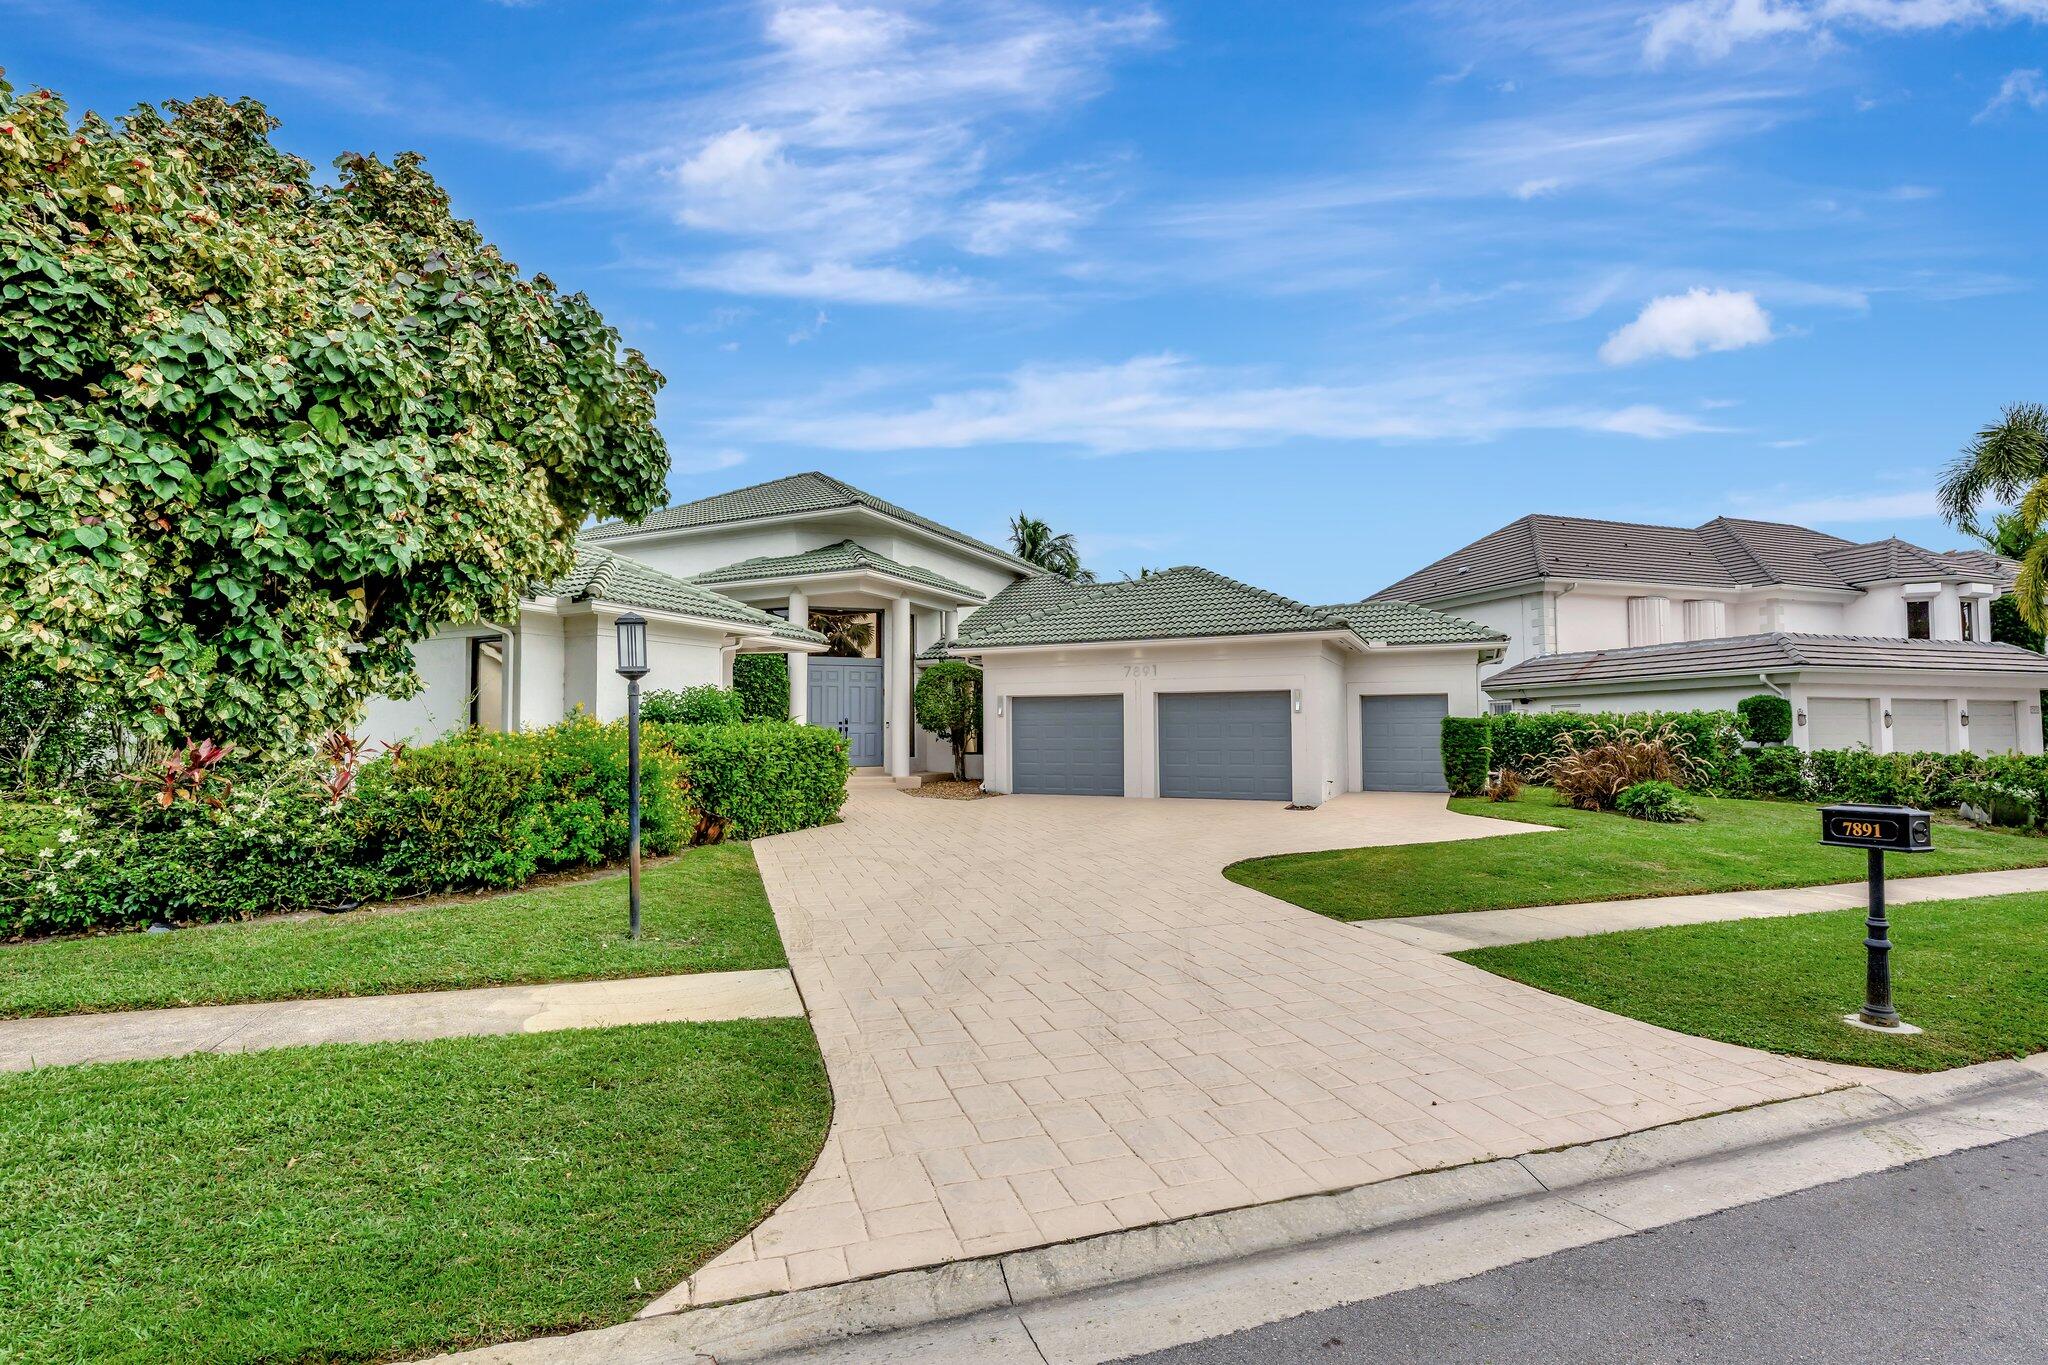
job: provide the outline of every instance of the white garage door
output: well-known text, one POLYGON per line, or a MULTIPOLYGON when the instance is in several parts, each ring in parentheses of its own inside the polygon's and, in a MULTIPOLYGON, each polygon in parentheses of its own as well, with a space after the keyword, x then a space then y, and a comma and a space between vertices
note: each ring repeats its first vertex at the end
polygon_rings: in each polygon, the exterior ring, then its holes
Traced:
POLYGON ((1893 746, 1898 752, 1949 752, 1948 703, 1937 699, 1896 699, 1893 705, 1894 729, 1893 746))
POLYGON ((1807 703, 1811 734, 1810 747, 1814 749, 1839 749, 1870 748, 1872 744, 1871 703, 1868 698, 1843 698, 1813 697, 1807 703))
POLYGON ((2010 701, 1972 701, 1966 703, 1970 719, 1971 749, 1981 753, 2015 752, 2019 748, 2018 733, 2017 703, 2010 701))

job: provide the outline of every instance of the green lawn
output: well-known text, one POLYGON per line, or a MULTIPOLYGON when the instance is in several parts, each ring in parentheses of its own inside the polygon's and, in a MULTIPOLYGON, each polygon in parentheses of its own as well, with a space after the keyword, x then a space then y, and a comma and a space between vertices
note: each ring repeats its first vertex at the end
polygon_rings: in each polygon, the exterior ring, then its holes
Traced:
POLYGON ((255 1000, 342 996, 539 982, 776 967, 786 962, 749 845, 738 843, 697 848, 648 869, 643 878, 643 939, 627 941, 626 879, 621 875, 424 908, 297 920, 207 926, 158 935, 131 934, 0 946, 0 1018, 255 1000))
POLYGON ((819 1151, 829 1119, 830 1093, 811 1031, 803 1019, 645 1026, 417 1043, 330 1046, 0 1074, 0 1208, 6 1209, 0 1279, 0 1360, 200 1362, 390 1359, 623 1320, 740 1236, 796 1186, 819 1151))
POLYGON ((1862 909, 1768 919, 1628 931, 1475 950, 1456 955, 1482 968, 1619 1014, 1695 1035, 1822 1060, 1926 1071, 2048 1050, 2048 894, 2030 894, 1906 905, 1892 908, 1894 1000, 1905 1020, 1926 1030, 1921 1037, 1891 1037, 1853 1029, 1839 1021, 1863 1000, 1862 909))
MULTIPOLYGON (((1512 804, 1454 798, 1452 811, 1554 827, 1563 831, 1450 842, 1283 855, 1235 863, 1224 874, 1235 882, 1337 919, 1350 920, 1852 881, 1863 877, 1866 860, 1861 852, 1819 846, 1817 807, 1793 803, 1701 798, 1702 823, 1663 825, 1558 806, 1547 789, 1529 788, 1512 804)), ((1936 853, 1889 859, 1893 877, 2048 865, 2048 839, 1940 823, 1935 830, 1936 853)))

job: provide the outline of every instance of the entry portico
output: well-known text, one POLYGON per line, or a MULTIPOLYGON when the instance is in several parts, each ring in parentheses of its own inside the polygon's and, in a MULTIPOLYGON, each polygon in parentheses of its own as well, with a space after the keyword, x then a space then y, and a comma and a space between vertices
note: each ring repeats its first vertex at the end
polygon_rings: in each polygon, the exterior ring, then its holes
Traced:
POLYGON ((985 594, 934 571, 900 563, 850 539, 796 555, 755 557, 695 576, 694 581, 747 604, 815 630, 828 640, 823 654, 788 653, 793 719, 837 729, 847 736, 855 767, 881 766, 892 776, 907 776, 922 754, 911 708, 914 660, 921 646, 949 636, 960 613, 985 601, 985 594))

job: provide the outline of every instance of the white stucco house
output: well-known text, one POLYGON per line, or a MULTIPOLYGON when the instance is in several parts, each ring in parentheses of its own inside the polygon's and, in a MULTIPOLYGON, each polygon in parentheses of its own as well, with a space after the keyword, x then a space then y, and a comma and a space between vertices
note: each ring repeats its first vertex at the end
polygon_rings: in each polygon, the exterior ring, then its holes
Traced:
POLYGON ((1365 789, 1441 790, 1440 718, 1481 711, 1480 669, 1509 643, 1500 633, 1427 607, 1377 601, 1314 608, 1192 566, 1106 584, 1077 584, 1044 573, 1006 551, 814 471, 670 507, 636 524, 610 523, 585 532, 574 574, 523 602, 518 620, 444 631, 416 646, 423 692, 373 704, 364 728, 375 739, 427 739, 467 725, 512 729, 552 723, 578 705, 605 720, 623 713, 625 689, 612 670, 612 621, 629 608, 650 619, 651 689, 730 682, 735 654, 775 651, 789 660, 793 718, 843 733, 857 768, 906 780, 953 769, 951 749, 912 723, 911 690, 918 669, 947 656, 970 658, 985 670, 985 733, 967 765, 992 791, 1256 799, 1315 806, 1337 792, 1365 789))
POLYGON ((1498 659, 1483 669, 1483 686, 1494 709, 1730 709, 1742 698, 1765 690, 1789 697, 1795 712, 1794 741, 1802 747, 1914 751, 2042 752, 2040 697, 2048 682, 2048 657, 1990 639, 1990 603, 2012 586, 2015 565, 1983 551, 1936 552, 1896 539, 1860 544, 1791 524, 1719 518, 1691 528, 1534 515, 1522 518, 1382 589, 1374 599, 1419 603, 1456 614, 1507 637, 1498 659))

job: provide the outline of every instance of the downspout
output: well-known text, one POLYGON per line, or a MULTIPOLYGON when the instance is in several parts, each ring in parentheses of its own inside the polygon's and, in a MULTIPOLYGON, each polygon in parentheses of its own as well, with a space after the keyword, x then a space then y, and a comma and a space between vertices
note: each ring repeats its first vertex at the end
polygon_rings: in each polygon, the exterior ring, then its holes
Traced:
POLYGON ((1760 682, 1774 694, 1789 701, 1789 693, 1784 690, 1770 680, 1767 674, 1761 672, 1757 675, 1760 682))

